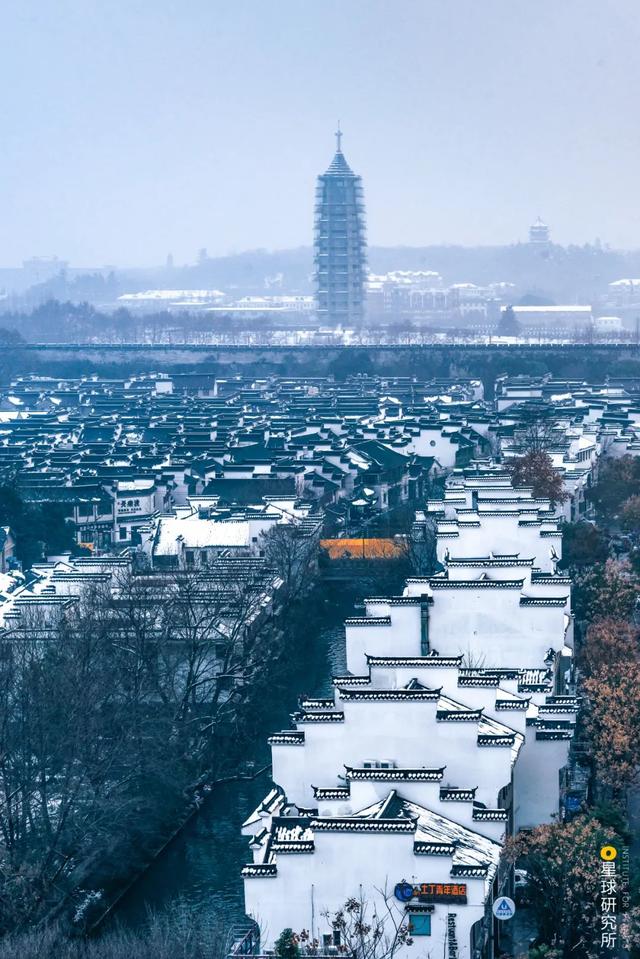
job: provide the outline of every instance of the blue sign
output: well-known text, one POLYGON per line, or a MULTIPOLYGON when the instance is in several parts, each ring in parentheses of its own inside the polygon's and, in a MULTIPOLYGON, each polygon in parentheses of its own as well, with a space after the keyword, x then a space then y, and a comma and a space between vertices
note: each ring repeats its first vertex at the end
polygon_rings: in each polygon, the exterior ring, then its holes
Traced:
POLYGON ((412 899, 414 892, 413 886, 405 881, 397 883, 394 890, 395 897, 400 901, 406 903, 412 899))
POLYGON ((516 911, 516 907, 514 902, 511 898, 503 896, 498 898, 494 903, 492 909, 494 916, 499 920, 507 920, 513 918, 516 911))

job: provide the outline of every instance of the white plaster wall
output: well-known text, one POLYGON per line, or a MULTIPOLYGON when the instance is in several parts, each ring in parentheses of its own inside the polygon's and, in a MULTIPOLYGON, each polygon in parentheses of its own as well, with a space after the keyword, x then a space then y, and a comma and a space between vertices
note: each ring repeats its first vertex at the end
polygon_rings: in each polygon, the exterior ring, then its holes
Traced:
POLYGON ((429 635, 431 648, 437 649, 440 655, 465 655, 464 665, 513 668, 539 668, 550 646, 560 648, 563 642, 565 629, 565 609, 561 607, 532 607, 520 606, 520 591, 516 589, 462 587, 458 590, 454 589, 434 590, 434 603, 429 608, 429 635))
POLYGON ((489 806, 494 805, 499 791, 511 778, 511 751, 509 747, 479 747, 477 743, 478 723, 471 721, 442 722, 436 720, 437 703, 433 702, 358 702, 342 703, 345 714, 345 723, 304 724, 306 740, 304 746, 272 746, 273 778, 284 790, 289 800, 303 807, 315 806, 312 786, 329 787, 339 784, 338 776, 344 775, 344 765, 360 767, 368 760, 391 760, 399 767, 446 767, 446 783, 463 788, 480 786, 477 799, 489 806))
POLYGON ((520 752, 514 774, 514 822, 515 830, 551 822, 558 813, 559 791, 559 770, 566 765, 568 758, 569 740, 539 741, 535 739, 535 730, 530 728, 527 739, 520 752))
POLYGON ((369 625, 345 625, 345 635, 348 671, 355 675, 366 675, 367 669, 366 654, 375 655, 386 655, 393 654, 403 656, 416 655, 415 648, 415 640, 409 630, 405 633, 396 631, 392 626, 373 623, 369 625))
MULTIPOLYGON (((261 925, 263 950, 272 947, 282 929, 290 927, 297 931, 306 928, 318 937, 332 929, 322 913, 335 914, 350 896, 359 897, 383 910, 383 899, 379 890, 392 894, 395 884, 400 881, 453 883, 450 875, 451 861, 448 857, 414 856, 413 851, 414 834, 362 833, 316 833, 316 853, 305 855, 278 855, 278 877, 244 879, 247 912, 261 925)), ((484 879, 463 879, 467 886, 468 905, 436 904, 432 916, 432 936, 415 938, 413 946, 405 947, 395 955, 400 959, 426 959, 444 955, 448 912, 455 912, 460 959, 471 959, 470 946, 471 927, 484 913, 484 879)), ((402 904, 392 904, 400 918, 404 912, 402 904)))
POLYGON ((518 554, 523 558, 535 558, 537 567, 545 571, 552 571, 553 565, 550 553, 552 544, 559 559, 562 554, 561 533, 553 537, 540 537, 540 531, 551 529, 552 524, 546 523, 540 526, 518 526, 519 516, 503 515, 484 513, 481 518, 481 526, 472 526, 461 524, 456 528, 457 537, 437 537, 437 554, 440 562, 444 562, 444 556, 448 548, 451 555, 457 557, 472 557, 485 556, 489 553, 503 554, 518 554))
POLYGON ((422 427, 417 435, 412 436, 406 450, 421 456, 432 456, 436 458, 444 469, 451 469, 455 464, 456 453, 458 449, 457 445, 451 442, 450 438, 442 433, 442 426, 438 425, 432 428, 422 427))

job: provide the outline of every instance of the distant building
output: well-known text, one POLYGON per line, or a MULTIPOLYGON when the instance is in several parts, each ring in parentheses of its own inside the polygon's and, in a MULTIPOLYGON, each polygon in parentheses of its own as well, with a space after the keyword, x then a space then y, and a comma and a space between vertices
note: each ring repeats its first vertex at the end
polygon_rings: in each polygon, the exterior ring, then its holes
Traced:
POLYGON ((636 278, 624 278, 608 284, 608 302, 623 307, 636 307, 640 306, 640 279, 636 278))
POLYGON ((388 320, 409 319, 440 326, 447 325, 465 326, 482 324, 496 316, 500 304, 513 294, 514 284, 500 282, 481 287, 469 282, 461 282, 445 287, 441 274, 434 271, 405 271, 397 270, 382 274, 369 274, 367 285, 367 313, 370 319, 388 320))
POLYGON ((232 301, 227 304, 211 308, 211 311, 233 314, 237 313, 258 316, 264 313, 293 313, 312 314, 315 305, 313 296, 299 295, 248 295, 232 301))
POLYGON ((131 310, 134 309, 138 311, 179 310, 183 309, 192 310, 207 309, 214 305, 222 302, 227 294, 219 290, 190 289, 186 290, 164 289, 152 289, 150 290, 121 294, 117 299, 117 304, 131 310))
POLYGON ((621 333, 624 327, 622 318, 618 316, 603 315, 595 318, 594 323, 594 328, 596 333, 602 335, 615 335, 621 333))
POLYGON ((364 318, 366 270, 366 243, 364 202, 361 178, 351 170, 341 150, 341 132, 337 131, 337 149, 332 162, 326 172, 318 177, 315 216, 315 252, 318 318, 335 324, 353 325, 361 323, 364 318))
POLYGON ((37 256, 23 261, 23 272, 28 285, 32 285, 45 282, 65 272, 69 265, 68 261, 59 259, 57 256, 37 256))
POLYGON ((540 248, 548 248, 550 244, 550 236, 549 227, 538 217, 533 225, 532 224, 529 230, 529 243, 540 248))
MULTIPOLYGON (((593 322, 592 306, 588 305, 552 305, 530 306, 514 305, 512 309, 523 333, 554 336, 562 334, 582 332, 590 328, 593 322)), ((509 307, 502 306, 501 313, 509 307)))

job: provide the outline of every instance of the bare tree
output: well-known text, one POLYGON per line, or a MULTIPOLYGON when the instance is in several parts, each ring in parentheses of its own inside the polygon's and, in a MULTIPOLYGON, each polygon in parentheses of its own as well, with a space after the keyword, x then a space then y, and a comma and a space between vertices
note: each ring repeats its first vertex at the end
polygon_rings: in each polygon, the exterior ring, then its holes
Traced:
POLYGON ((131 858, 152 847, 202 784, 237 762, 238 744, 251 728, 274 663, 282 651, 282 634, 270 623, 269 600, 281 580, 257 560, 204 573, 134 574, 89 592, 52 615, 45 609, 25 619, 21 627, 0 641, 0 930, 18 928, 47 915, 79 887, 92 887, 130 869, 131 858))
POLYGON ((421 516, 420 521, 416 518, 406 539, 407 558, 411 575, 419 576, 432 575, 435 571, 438 563, 437 558, 437 519, 435 514, 425 511, 421 516))
POLYGON ((298 598, 308 589, 317 569, 320 529, 320 523, 315 528, 303 527, 293 523, 275 523, 262 537, 262 546, 265 558, 269 564, 273 566, 283 581, 284 600, 290 602, 298 598))
MULTIPOLYGON (((408 914, 398 908, 398 904, 393 895, 386 889, 375 889, 376 895, 375 900, 368 900, 361 890, 358 895, 347 899, 342 907, 334 914, 325 911, 323 916, 332 929, 339 934, 341 953, 356 959, 390 959, 399 954, 404 947, 413 945, 408 914)), ((425 959, 423 953, 420 959, 425 959)))
POLYGON ((380 901, 379 906, 367 902, 361 894, 346 901, 344 905, 331 919, 332 925, 340 934, 346 948, 357 959, 392 959, 404 945, 413 945, 410 933, 407 913, 399 913, 392 898, 386 891, 378 890, 380 901))
POLYGON ((523 407, 519 412, 519 423, 516 425, 514 435, 519 451, 522 455, 545 453, 563 439, 563 431, 558 427, 554 410, 545 404, 530 404, 523 407))

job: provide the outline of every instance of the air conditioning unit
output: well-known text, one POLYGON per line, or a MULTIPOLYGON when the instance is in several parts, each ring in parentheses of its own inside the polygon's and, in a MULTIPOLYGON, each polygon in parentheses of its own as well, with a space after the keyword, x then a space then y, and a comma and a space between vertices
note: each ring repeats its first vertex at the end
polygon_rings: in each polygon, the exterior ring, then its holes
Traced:
POLYGON ((378 767, 382 769, 393 769, 397 767, 395 761, 389 759, 379 760, 378 767))
POLYGON ((363 768, 367 769, 371 769, 378 768, 378 764, 376 760, 370 759, 363 761, 363 768))

